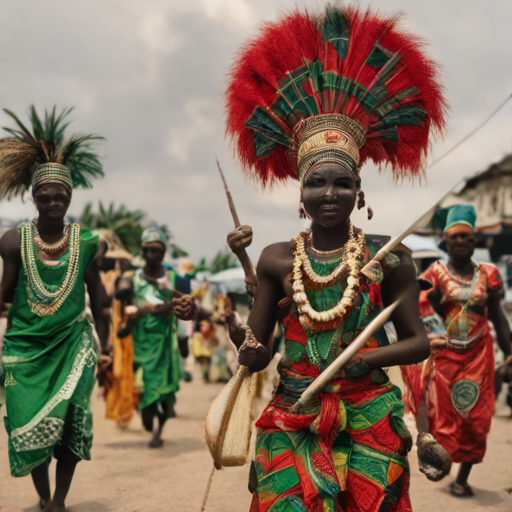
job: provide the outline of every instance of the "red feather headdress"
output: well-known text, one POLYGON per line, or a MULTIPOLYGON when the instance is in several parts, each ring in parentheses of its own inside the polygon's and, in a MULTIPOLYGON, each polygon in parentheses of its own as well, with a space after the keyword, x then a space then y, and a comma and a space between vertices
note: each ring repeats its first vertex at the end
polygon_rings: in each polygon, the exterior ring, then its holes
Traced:
POLYGON ((430 134, 443 130, 445 124, 446 106, 438 76, 438 66, 423 52, 423 42, 398 27, 398 17, 384 17, 352 7, 344 8, 328 6, 323 14, 315 17, 295 11, 276 22, 264 24, 257 37, 247 42, 241 51, 232 70, 226 95, 227 111, 227 132, 235 142, 238 156, 246 172, 265 185, 291 177, 302 181, 321 161, 335 161, 351 171, 359 187, 359 169, 366 160, 371 159, 377 164, 390 164, 396 178, 419 175, 429 147, 430 134))

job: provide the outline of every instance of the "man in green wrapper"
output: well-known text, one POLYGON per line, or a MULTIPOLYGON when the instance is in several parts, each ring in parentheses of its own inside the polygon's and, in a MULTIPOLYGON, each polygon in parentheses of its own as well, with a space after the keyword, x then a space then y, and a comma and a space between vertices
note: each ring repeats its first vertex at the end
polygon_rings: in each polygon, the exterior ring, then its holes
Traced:
POLYGON ((77 462, 81 460, 89 460, 92 441, 92 418, 90 403, 98 354, 92 326, 85 313, 87 287, 97 331, 104 349, 108 334, 108 325, 103 315, 101 302, 102 292, 100 276, 94 261, 99 246, 97 237, 77 224, 65 224, 64 219, 69 206, 74 185, 90 186, 87 177, 103 175, 100 161, 90 148, 90 142, 98 137, 90 136, 74 136, 64 143, 64 120, 69 110, 56 117, 55 111, 46 114, 43 124, 33 106, 30 111, 33 133, 29 132, 13 113, 8 112, 18 125, 11 133, 13 137, 0 140, 0 199, 24 193, 31 186, 33 200, 39 214, 37 219, 5 233, 0 242, 0 253, 4 262, 4 272, 0 290, 0 310, 4 311, 6 303, 12 302, 9 312, 2 359, 6 400, 5 426, 9 437, 8 445, 11 473, 15 478, 31 474, 40 499, 40 509, 53 512, 66 510, 64 504, 77 462), (52 500, 47 470, 53 455, 57 460, 56 487, 52 500))
POLYGON ((195 303, 188 293, 190 292, 189 281, 179 276, 173 269, 162 265, 167 247, 167 239, 164 233, 156 228, 147 228, 142 235, 142 249, 145 265, 134 272, 126 273, 120 281, 117 296, 122 299, 129 296, 133 306, 128 324, 132 329, 134 349, 134 370, 140 393, 139 402, 144 428, 153 435, 148 447, 157 448, 163 445, 161 435, 163 427, 167 419, 175 416, 174 406, 181 376, 181 367, 176 328, 176 319, 189 320, 194 316, 196 309, 195 303))

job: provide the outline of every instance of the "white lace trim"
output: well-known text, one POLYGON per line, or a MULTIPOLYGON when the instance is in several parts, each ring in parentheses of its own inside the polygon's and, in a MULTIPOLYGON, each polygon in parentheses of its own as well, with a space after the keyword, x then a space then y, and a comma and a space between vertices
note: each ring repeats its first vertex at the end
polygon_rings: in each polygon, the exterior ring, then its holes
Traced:
POLYGON ((63 401, 70 399, 81 377, 85 367, 92 368, 96 363, 97 357, 95 344, 90 340, 87 332, 84 332, 80 343, 81 347, 76 356, 71 370, 62 386, 59 390, 31 421, 25 425, 12 431, 11 436, 12 441, 16 437, 25 434, 38 426, 41 421, 48 416, 51 411, 59 404, 63 401))
POLYGON ((55 444, 62 438, 65 422, 61 418, 46 417, 33 429, 23 434, 15 436, 11 436, 11 442, 16 452, 24 451, 28 451, 46 448, 55 444))
POLYGON ((0 359, 3 364, 7 364, 21 362, 25 361, 25 359, 19 356, 4 356, 1 358, 0 359))

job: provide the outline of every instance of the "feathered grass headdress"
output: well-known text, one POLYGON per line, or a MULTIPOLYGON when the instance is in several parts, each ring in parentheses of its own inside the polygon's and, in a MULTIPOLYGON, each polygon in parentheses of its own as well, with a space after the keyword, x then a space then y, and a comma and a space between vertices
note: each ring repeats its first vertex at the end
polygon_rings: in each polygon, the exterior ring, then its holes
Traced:
POLYGON ((73 108, 64 109, 57 115, 56 106, 50 111, 45 111, 44 119, 40 118, 33 104, 28 113, 31 129, 27 128, 11 110, 3 109, 15 122, 15 128, 3 127, 12 137, 0 139, 0 200, 5 198, 9 200, 18 195, 23 195, 32 185, 32 194, 38 187, 51 182, 63 184, 67 189, 70 196, 73 188, 79 187, 92 188, 90 179, 104 176, 102 165, 98 156, 93 150, 93 141, 102 140, 101 136, 76 134, 65 140, 65 133, 70 123, 66 120, 73 108))

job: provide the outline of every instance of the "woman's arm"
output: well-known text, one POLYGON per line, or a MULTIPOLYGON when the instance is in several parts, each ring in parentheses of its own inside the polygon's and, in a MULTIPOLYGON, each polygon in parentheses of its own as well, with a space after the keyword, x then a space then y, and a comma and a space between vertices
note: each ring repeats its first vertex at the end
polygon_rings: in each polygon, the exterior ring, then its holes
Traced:
MULTIPOLYGON (((239 251, 245 249, 251 245, 253 237, 253 232, 251 226, 243 225, 228 233, 227 240, 228 245, 233 253, 237 255, 239 251)), ((257 291, 251 278, 245 277, 246 290, 250 297, 254 299, 257 291)))
POLYGON ((488 310, 488 318, 493 323, 496 333, 498 345, 507 358, 511 353, 511 334, 509 325, 502 308, 501 303, 501 293, 490 290, 487 302, 488 310))
POLYGON ((430 346, 426 331, 420 318, 418 301, 419 295, 419 287, 416 280, 415 268, 411 265, 403 264, 392 269, 382 282, 381 290, 384 306, 388 306, 398 299, 403 297, 402 301, 393 314, 391 319, 397 332, 398 342, 388 346, 373 350, 364 354, 362 358, 370 368, 374 368, 413 364, 425 360, 430 354, 430 346))
MULTIPOLYGON (((251 346, 242 348, 239 352, 239 360, 240 364, 247 366, 253 371, 261 371, 270 363, 270 353, 267 347, 273 333, 277 318, 277 304, 284 295, 280 273, 283 249, 279 243, 268 247, 263 251, 257 266, 257 271, 259 286, 256 298, 248 320, 248 324, 260 346, 256 347, 251 346)), ((244 341, 246 333, 240 326, 230 326, 230 337, 239 348, 244 341)))

